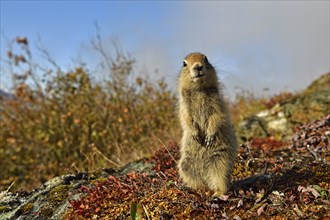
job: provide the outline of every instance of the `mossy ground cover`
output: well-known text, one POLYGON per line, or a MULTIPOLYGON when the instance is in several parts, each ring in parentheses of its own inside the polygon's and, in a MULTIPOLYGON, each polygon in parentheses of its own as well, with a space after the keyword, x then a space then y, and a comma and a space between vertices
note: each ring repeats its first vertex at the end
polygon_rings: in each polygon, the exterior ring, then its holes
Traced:
POLYGON ((122 176, 109 176, 107 180, 100 181, 89 187, 82 187, 81 191, 87 195, 79 200, 70 201, 72 208, 65 219, 168 219, 249 219, 253 218, 268 219, 295 219, 299 218, 318 219, 327 215, 330 210, 330 168, 329 164, 330 140, 330 114, 321 120, 299 127, 290 143, 276 141, 269 139, 260 140, 241 146, 239 152, 233 174, 233 185, 228 194, 217 200, 210 199, 211 192, 204 190, 192 190, 184 186, 179 179, 176 167, 176 162, 179 157, 178 146, 174 144, 162 148, 152 157, 144 161, 153 164, 153 172, 131 172, 122 176), (311 141, 316 138, 321 141, 311 141))

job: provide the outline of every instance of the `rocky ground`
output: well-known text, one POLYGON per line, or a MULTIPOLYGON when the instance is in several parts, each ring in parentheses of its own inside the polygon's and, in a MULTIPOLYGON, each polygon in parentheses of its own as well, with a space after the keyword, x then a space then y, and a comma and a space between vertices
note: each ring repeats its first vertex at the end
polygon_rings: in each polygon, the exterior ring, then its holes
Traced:
POLYGON ((90 173, 82 173, 71 175, 67 175, 50 180, 41 187, 31 192, 19 192, 15 194, 5 191, 0 194, 0 219, 252 219, 329 219, 330 207, 330 114, 318 120, 297 127, 291 139, 285 142, 277 141, 271 138, 255 138, 240 147, 233 175, 233 186, 228 194, 217 200, 210 200, 211 192, 202 190, 196 191, 187 188, 180 182, 176 169, 176 162, 179 156, 178 147, 174 143, 163 147, 152 157, 131 163, 119 170, 105 169, 90 173))
POLYGON ((326 114, 330 114, 330 73, 328 73, 323 75, 300 93, 296 94, 282 93, 272 98, 265 103, 268 109, 252 115, 240 121, 236 127, 237 135, 239 140, 244 141, 252 139, 256 137, 274 137, 277 139, 286 140, 290 140, 296 127, 322 117, 326 114))

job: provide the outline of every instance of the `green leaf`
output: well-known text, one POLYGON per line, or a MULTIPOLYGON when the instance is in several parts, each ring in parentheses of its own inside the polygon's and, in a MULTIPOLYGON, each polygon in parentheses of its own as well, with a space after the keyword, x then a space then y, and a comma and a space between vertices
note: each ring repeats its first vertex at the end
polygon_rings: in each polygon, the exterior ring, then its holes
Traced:
POLYGON ((141 210, 141 205, 142 204, 132 203, 131 208, 131 219, 134 220, 140 220, 142 219, 141 210))

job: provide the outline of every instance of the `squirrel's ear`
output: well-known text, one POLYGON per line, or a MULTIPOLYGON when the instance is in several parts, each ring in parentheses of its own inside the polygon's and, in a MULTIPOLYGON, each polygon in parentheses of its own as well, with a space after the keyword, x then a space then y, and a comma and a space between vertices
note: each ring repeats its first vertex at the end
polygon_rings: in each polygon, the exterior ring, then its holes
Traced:
POLYGON ((187 65, 186 61, 183 61, 183 67, 186 67, 187 65))
POLYGON ((207 64, 208 63, 208 59, 207 56, 204 56, 204 60, 207 64))

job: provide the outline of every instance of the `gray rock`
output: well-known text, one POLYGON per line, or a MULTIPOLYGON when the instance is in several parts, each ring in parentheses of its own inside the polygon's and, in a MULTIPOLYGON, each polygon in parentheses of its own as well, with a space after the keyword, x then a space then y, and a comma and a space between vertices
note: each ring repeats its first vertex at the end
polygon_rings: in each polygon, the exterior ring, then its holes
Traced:
POLYGON ((92 185, 93 180, 108 178, 110 175, 119 176, 124 175, 132 171, 139 172, 145 172, 152 176, 153 174, 152 169, 153 165, 142 160, 139 160, 126 165, 117 171, 110 169, 101 169, 91 173, 87 173, 69 174, 53 178, 44 183, 41 187, 30 192, 21 192, 14 194, 8 191, 0 192, 0 220, 32 220, 47 219, 58 220, 62 219, 70 206, 69 200, 79 200, 84 194, 79 189, 83 185, 88 187, 92 185))

